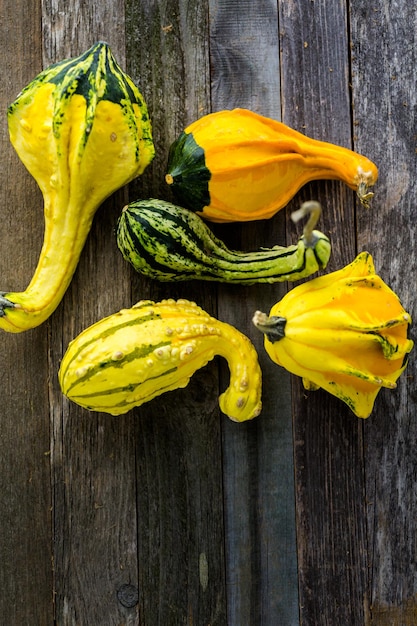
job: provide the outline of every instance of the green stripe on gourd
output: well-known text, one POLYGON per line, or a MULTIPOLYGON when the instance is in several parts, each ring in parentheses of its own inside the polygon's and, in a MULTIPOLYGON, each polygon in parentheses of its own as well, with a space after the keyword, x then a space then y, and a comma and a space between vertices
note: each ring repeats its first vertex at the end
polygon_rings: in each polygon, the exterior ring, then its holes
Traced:
POLYGON ((8 116, 12 116, 15 110, 23 106, 32 99, 34 86, 45 84, 55 85, 54 92, 54 106, 52 124, 54 136, 58 139, 60 135, 60 130, 66 115, 66 110, 71 99, 75 95, 81 95, 87 102, 85 120, 83 130, 83 137, 78 146, 80 154, 84 148, 89 136, 95 118, 97 105, 101 101, 108 101, 119 105, 123 108, 125 117, 136 145, 136 157, 139 161, 139 147, 147 142, 153 152, 153 145, 147 108, 143 98, 129 76, 120 73, 120 69, 116 62, 108 45, 99 41, 79 57, 67 59, 54 64, 45 69, 26 87, 21 92, 15 102, 8 107, 8 116), (133 105, 137 105, 141 112, 144 125, 141 137, 135 130, 137 126, 137 117, 133 109, 133 105))
POLYGON ((122 310, 90 326, 71 342, 63 357, 58 376, 62 391, 72 401, 88 409, 118 415, 151 400, 165 392, 186 386, 194 372, 208 363, 216 354, 227 358, 230 370, 230 385, 219 398, 220 409, 234 421, 243 421, 256 417, 261 409, 261 374, 256 351, 248 338, 232 326, 212 317, 194 303, 184 300, 164 300, 160 302, 142 301, 132 308, 122 310))
POLYGON ((313 202, 305 203, 299 216, 311 215, 298 244, 285 247, 277 246, 252 252, 230 250, 209 228, 201 218, 193 212, 163 200, 151 199, 133 202, 125 207, 119 219, 117 229, 117 244, 125 260, 131 263, 135 270, 151 278, 164 282, 174 282, 194 279, 244 284, 281 282, 287 280, 295 281, 308 276, 326 267, 331 253, 329 237, 313 229, 320 213, 320 204, 313 202))

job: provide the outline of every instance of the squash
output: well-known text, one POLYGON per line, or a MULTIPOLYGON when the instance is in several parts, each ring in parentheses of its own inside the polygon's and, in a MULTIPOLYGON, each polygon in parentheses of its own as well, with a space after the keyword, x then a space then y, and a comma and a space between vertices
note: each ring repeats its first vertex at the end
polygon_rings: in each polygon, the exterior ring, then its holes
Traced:
POLYGON ((254 314, 253 323, 265 336, 265 348, 271 359, 292 373, 302 377, 304 386, 308 390, 323 389, 345 402, 358 417, 365 418, 370 415, 377 395, 382 388, 395 389, 397 380, 406 367, 408 356, 413 347, 413 342, 407 335, 411 317, 404 309, 398 297, 376 273, 371 255, 363 251, 352 263, 341 269, 311 280, 292 289, 271 310, 269 316, 259 311, 254 314))
POLYGON ((99 42, 79 57, 55 64, 39 74, 20 94, 8 110, 8 122, 11 141, 23 163, 37 182, 43 194, 45 227, 43 244, 35 271, 28 287, 22 292, 1 292, 0 297, 0 327, 9 332, 21 332, 43 323, 53 312, 61 300, 71 280, 97 208, 110 194, 142 173, 154 156, 151 126, 145 102, 130 78, 118 66, 107 44, 99 42))
POLYGON ((245 421, 255 417, 261 412, 261 374, 256 351, 249 339, 232 326, 213 318, 194 303, 186 300, 153 302, 144 300, 129 309, 122 310, 93 324, 72 341, 63 357, 58 376, 62 391, 69 399, 87 409, 120 415, 168 391, 186 386, 194 372, 208 363, 216 354, 225 357, 229 363, 231 377, 229 388, 219 397, 220 409, 234 421, 245 421))
POLYGON ((376 165, 366 158, 346 148, 309 138, 281 123, 244 109, 223 110, 204 116, 187 127, 173 143, 170 148, 165 179, 181 205, 196 212, 207 220, 215 222, 249 221, 270 218, 288 204, 300 188, 309 181, 321 179, 339 179, 356 191, 361 202, 367 207, 372 194, 368 189, 377 181, 378 173, 376 165))
POLYGON ((312 218, 305 227, 303 236, 299 239, 298 244, 287 247, 276 246, 270 249, 263 249, 253 252, 230 251, 214 234, 200 217, 191 211, 162 200, 151 199, 133 202, 124 207, 117 226, 117 244, 124 258, 139 272, 151 278, 161 281, 182 281, 194 279, 244 284, 267 283, 289 280, 294 281, 308 276, 326 266, 331 252, 330 240, 322 233, 313 229, 320 213, 320 205, 315 202, 304 203, 300 215, 311 214, 312 218))

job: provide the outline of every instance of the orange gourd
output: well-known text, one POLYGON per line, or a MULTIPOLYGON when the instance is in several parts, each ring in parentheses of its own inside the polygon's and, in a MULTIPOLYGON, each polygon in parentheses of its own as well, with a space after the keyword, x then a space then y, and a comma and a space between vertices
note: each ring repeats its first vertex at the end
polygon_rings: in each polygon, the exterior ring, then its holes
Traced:
POLYGON ((168 161, 166 180, 183 206, 194 211, 207 220, 215 222, 250 221, 268 218, 287 205, 301 187, 309 181, 321 179, 339 179, 356 191, 361 202, 366 206, 373 194, 368 190, 377 181, 378 173, 377 166, 367 158, 347 148, 309 138, 280 122, 267 118, 245 109, 223 110, 204 116, 190 125, 171 146, 168 161))

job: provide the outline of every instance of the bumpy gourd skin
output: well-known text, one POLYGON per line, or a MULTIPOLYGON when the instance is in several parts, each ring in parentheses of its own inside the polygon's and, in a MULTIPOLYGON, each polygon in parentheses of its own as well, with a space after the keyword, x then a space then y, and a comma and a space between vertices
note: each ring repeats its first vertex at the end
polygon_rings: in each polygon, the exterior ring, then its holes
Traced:
POLYGON ((32 279, 24 293, 0 293, 0 328, 10 332, 19 332, 38 326, 49 317, 61 300, 72 278, 97 208, 112 193, 142 173, 154 156, 150 122, 145 102, 133 82, 118 66, 107 44, 100 42, 79 57, 60 62, 46 69, 25 88, 9 108, 8 117, 10 139, 23 163, 37 182, 43 194, 45 227, 43 247, 32 279))
POLYGON ((413 347, 413 341, 406 336, 412 318, 404 309, 398 297, 382 280, 376 273, 371 255, 364 251, 351 263, 338 271, 321 276, 294 288, 279 302, 272 307, 269 316, 257 310, 253 319, 255 326, 265 334, 265 348, 272 360, 303 379, 304 388, 311 390, 321 388, 345 402, 358 417, 366 418, 370 415, 377 395, 383 386, 390 389, 396 388, 396 381, 406 367, 408 355, 413 347))
POLYGON ((230 369, 230 385, 219 399, 220 408, 230 419, 240 422, 255 418, 261 412, 261 372, 255 349, 247 337, 230 325, 213 318, 194 303, 186 300, 165 300, 160 302, 141 301, 134 306, 103 319, 85 330, 71 342, 62 360, 59 372, 59 380, 62 391, 70 400, 88 409, 118 415, 151 400, 165 392, 186 386, 194 372, 204 366, 217 354, 226 358, 230 369))
POLYGON ((300 188, 309 181, 323 179, 339 179, 356 191, 362 203, 367 205, 372 194, 368 189, 377 181, 378 173, 377 166, 367 158, 343 147, 310 138, 273 119, 267 118, 245 109, 224 110, 204 116, 187 127, 170 148, 167 169, 166 180, 182 205, 196 212, 209 221, 218 222, 249 221, 269 218, 286 206, 300 188))

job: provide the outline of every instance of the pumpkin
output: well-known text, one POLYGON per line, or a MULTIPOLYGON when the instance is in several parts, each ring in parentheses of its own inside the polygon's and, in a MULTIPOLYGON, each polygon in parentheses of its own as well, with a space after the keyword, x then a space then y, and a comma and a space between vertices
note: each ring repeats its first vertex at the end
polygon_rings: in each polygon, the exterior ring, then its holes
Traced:
POLYGON ((99 321, 88 328, 72 341, 63 357, 59 372, 59 380, 62 391, 69 399, 87 409, 118 415, 122 414, 166 392, 186 386, 194 372, 204 366, 217 354, 226 358, 230 369, 230 385, 219 399, 220 409, 234 421, 245 421, 255 417, 261 412, 261 372, 255 348, 246 336, 232 326, 212 317, 194 303, 186 300, 169 300, 159 302, 141 301, 131 308, 122 310, 99 321))
POLYGON ((339 179, 356 191, 361 202, 367 206, 373 193, 369 189, 377 181, 378 173, 377 166, 367 158, 347 148, 309 138, 278 121, 264 117, 246 109, 235 109, 222 111, 204 116, 187 127, 173 143, 170 148, 165 179, 181 205, 197 213, 209 221, 218 222, 248 221, 270 218, 287 205, 301 187, 309 181, 321 179, 339 179))
POLYGON ((0 297, 0 328, 10 332, 20 332, 37 326, 45 321, 59 304, 72 278, 97 208, 110 194, 142 173, 154 156, 150 122, 145 102, 135 85, 117 64, 107 43, 99 42, 79 57, 57 63, 39 74, 20 94, 8 110, 8 123, 11 142, 30 173, 36 180, 43 194, 45 227, 43 244, 34 274, 26 290, 22 292, 1 292, 0 297))
POLYGON ((133 202, 125 206, 118 221, 117 234, 117 244, 124 258, 139 272, 153 279, 172 282, 196 279, 240 284, 271 283, 288 280, 294 281, 309 276, 318 270, 326 267, 331 251, 330 240, 322 233, 313 229, 320 213, 320 204, 313 202, 304 203, 300 216, 312 213, 313 221, 309 220, 297 244, 286 247, 281 246, 249 252, 230 250, 214 234, 200 217, 191 211, 162 200, 152 199, 133 202))

